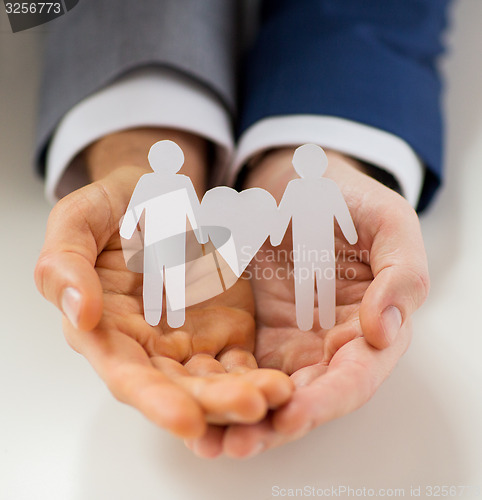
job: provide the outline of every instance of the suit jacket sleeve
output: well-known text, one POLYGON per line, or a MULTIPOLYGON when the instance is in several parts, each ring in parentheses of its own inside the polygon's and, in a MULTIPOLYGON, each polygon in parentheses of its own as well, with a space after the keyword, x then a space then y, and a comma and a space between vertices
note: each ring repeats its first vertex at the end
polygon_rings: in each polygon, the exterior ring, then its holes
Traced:
POLYGON ((260 33, 246 60, 243 85, 244 102, 241 112, 240 133, 263 118, 282 115, 313 114, 341 117, 388 131, 404 139, 420 157, 426 166, 426 173, 419 209, 423 209, 429 202, 441 180, 442 172, 442 122, 440 108, 441 83, 437 68, 437 56, 442 52, 441 35, 446 23, 446 8, 450 0, 265 0, 262 8, 260 33))
POLYGON ((44 156, 51 135, 64 114, 80 101, 125 74, 135 69, 147 66, 161 66, 174 69, 192 78, 209 88, 232 113, 235 105, 234 56, 236 37, 236 0, 82 0, 74 9, 64 16, 49 24, 50 31, 46 48, 43 83, 40 97, 39 116, 36 150, 36 158, 40 172, 44 171, 44 156))

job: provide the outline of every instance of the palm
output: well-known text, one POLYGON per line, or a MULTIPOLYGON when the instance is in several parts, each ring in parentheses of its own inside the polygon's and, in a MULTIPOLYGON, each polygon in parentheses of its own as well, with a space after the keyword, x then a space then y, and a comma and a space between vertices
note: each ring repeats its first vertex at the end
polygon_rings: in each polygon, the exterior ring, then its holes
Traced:
POLYGON ((289 232, 280 246, 276 248, 266 244, 254 265, 258 267, 252 276, 282 276, 282 279, 253 279, 252 283, 257 305, 257 336, 256 357, 260 366, 279 369, 290 375, 304 367, 320 363, 327 366, 336 351, 343 345, 361 335, 358 318, 358 314, 362 298, 373 278, 370 266, 362 260, 363 253, 355 248, 349 248, 341 235, 336 235, 335 254, 339 256, 336 263, 337 291, 336 325, 331 330, 323 330, 318 323, 318 312, 315 293, 315 318, 313 330, 301 333, 296 324, 295 299, 293 280, 286 278, 292 268, 292 262, 288 260, 268 259, 262 257, 272 254, 284 256, 289 255, 292 248, 289 232))
MULTIPOLYGON (((169 385, 183 401, 169 418, 178 418, 181 412, 211 423, 224 424, 231 422, 256 422, 263 418, 268 410, 286 402, 292 391, 292 385, 287 376, 273 370, 258 370, 253 353, 255 344, 254 303, 249 281, 241 280, 225 293, 186 309, 186 322, 181 329, 172 329, 166 324, 165 315, 158 326, 150 326, 144 319, 142 291, 142 275, 127 270, 116 223, 110 236, 103 234, 105 243, 96 260, 95 268, 103 294, 103 308, 101 320, 91 332, 81 332, 66 321, 65 330, 69 343, 86 356, 119 399, 137 407, 151 419, 181 435, 190 435, 186 427, 160 420, 147 397, 143 396, 146 386, 169 385), (193 400, 195 404, 187 403, 186 398, 193 400)), ((125 210, 125 206, 110 207, 114 216, 125 210)), ((166 398, 158 394, 157 399, 166 398)))
MULTIPOLYGON (((296 322, 294 284, 287 276, 292 264, 286 257, 292 248, 290 230, 278 249, 265 245, 250 268, 257 312, 257 343, 255 353, 259 366, 279 369, 290 375, 297 388, 290 401, 259 424, 248 426, 232 425, 222 432, 214 428, 196 444, 201 455, 212 456, 223 451, 234 457, 246 456, 300 437, 316 426, 354 410, 366 402, 386 378, 408 346, 411 335, 411 323, 408 317, 395 338, 387 345, 380 324, 380 314, 393 301, 398 290, 406 291, 400 295, 412 309, 423 301, 426 294, 424 279, 416 280, 417 276, 425 276, 424 250, 415 213, 394 193, 361 173, 336 155, 327 175, 337 181, 350 210, 360 238, 356 246, 348 246, 338 227, 335 232, 336 276, 336 324, 326 331, 319 327, 315 293, 314 328, 308 332, 299 331, 296 322), (379 351, 373 345, 385 348, 379 351)), ((282 150, 267 157, 247 185, 267 188, 279 202, 287 184, 294 177, 291 163, 292 151, 282 150)))
MULTIPOLYGON (((383 382, 407 347, 410 340, 409 322, 395 345, 382 351, 373 348, 366 340, 360 322, 360 311, 363 297, 374 279, 371 267, 363 258, 369 251, 360 245, 349 247, 338 229, 335 241, 335 254, 341 256, 350 255, 350 259, 337 258, 336 311, 336 325, 327 331, 318 325, 318 313, 315 293, 314 328, 307 332, 300 331, 296 323, 295 298, 293 281, 285 279, 253 279, 253 287, 257 309, 257 342, 255 354, 260 367, 276 368, 290 375, 297 388, 291 401, 262 423, 250 427, 232 426, 225 435, 224 449, 235 456, 242 456, 260 442, 264 442, 264 447, 276 446, 299 436, 315 426, 354 410, 371 397, 379 384, 383 382)), ((280 266, 288 270, 292 266, 291 262, 270 262, 260 258, 257 262, 259 276, 271 276, 280 266)), ((291 241, 287 236, 279 249, 286 250, 291 249, 291 241)), ((274 251, 267 246, 262 251, 274 251)))
MULTIPOLYGON (((308 429, 353 410, 367 400, 386 377, 408 345, 411 331, 409 316, 423 301, 427 292, 426 260, 416 215, 401 198, 335 157, 336 166, 329 175, 336 180, 348 204, 360 237, 357 247, 348 247, 341 234, 336 234, 336 253, 345 248, 356 258, 338 260, 336 325, 328 331, 318 328, 316 317, 312 332, 300 332, 296 326, 293 282, 285 277, 293 264, 288 261, 261 258, 271 249, 266 244, 255 263, 262 279, 251 279, 255 301, 248 280, 242 280, 222 294, 186 310, 186 321, 182 328, 172 330, 164 322, 153 328, 144 321, 141 275, 127 270, 119 241, 119 220, 125 212, 134 187, 144 169, 119 168, 99 182, 85 187, 60 201, 50 215, 45 245, 36 268, 36 281, 41 292, 67 314, 64 328, 69 344, 88 359, 118 399, 135 407, 158 425, 186 438, 198 438, 187 444, 206 456, 214 456, 223 449, 235 457, 285 442, 294 433, 306 433, 308 429), (381 312, 393 303, 405 311, 405 320, 396 338, 386 343, 381 326, 381 312), (256 306, 256 332, 254 325, 254 301, 256 306), (294 393, 289 376, 297 387, 294 393), (270 408, 276 410, 263 419, 270 408), (382 351, 372 348, 388 346, 382 351)), ((267 157, 256 182, 270 191, 279 201, 287 184, 293 177, 290 152, 282 150, 267 157)), ((289 231, 280 248, 288 255, 291 247, 289 231)))
POLYGON ((206 354, 215 357, 223 350, 236 346, 249 352, 254 350, 254 326, 253 313, 254 307, 251 289, 248 283, 241 281, 226 293, 187 309, 185 325, 181 328, 174 330, 167 325, 164 313, 160 325, 152 327, 144 319, 142 292, 142 274, 133 273, 126 268, 117 234, 111 240, 106 248, 97 259, 96 267, 104 293, 104 315, 98 327, 100 329, 116 329, 121 334, 128 337, 141 346, 149 357, 166 356, 180 363, 184 363, 195 355, 206 354))

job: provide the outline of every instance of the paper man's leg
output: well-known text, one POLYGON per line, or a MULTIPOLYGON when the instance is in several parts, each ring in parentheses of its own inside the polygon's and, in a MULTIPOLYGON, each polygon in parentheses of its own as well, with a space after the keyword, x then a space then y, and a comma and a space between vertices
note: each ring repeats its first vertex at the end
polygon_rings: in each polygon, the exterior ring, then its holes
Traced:
POLYGON ((307 331, 311 329, 313 325, 314 305, 314 299, 315 289, 314 284, 315 280, 314 273, 311 263, 304 264, 294 261, 294 268, 295 295, 296 309, 296 316, 298 328, 303 331, 307 331))
POLYGON ((164 269, 165 271, 166 296, 167 306, 167 321, 170 327, 175 328, 179 328, 184 324, 185 318, 185 264, 164 269))
POLYGON ((162 311, 163 289, 163 274, 161 269, 159 273, 145 272, 143 278, 143 294, 144 316, 146 322, 152 326, 156 326, 160 321, 162 311))
POLYGON ((335 262, 330 260, 329 262, 318 263, 316 271, 315 269, 318 300, 319 317, 320 325, 323 329, 330 329, 335 325, 336 319, 336 285, 335 272, 336 274, 335 262))

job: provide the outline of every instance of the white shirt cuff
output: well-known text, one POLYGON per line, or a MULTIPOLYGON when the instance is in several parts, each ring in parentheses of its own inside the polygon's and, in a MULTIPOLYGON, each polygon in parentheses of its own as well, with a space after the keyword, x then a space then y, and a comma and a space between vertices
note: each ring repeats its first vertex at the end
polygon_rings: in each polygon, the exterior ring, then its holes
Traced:
POLYGON ((235 177, 241 168, 254 156, 272 148, 294 146, 306 143, 313 143, 348 155, 383 169, 392 174, 398 182, 405 197, 414 208, 418 204, 424 175, 424 168, 422 162, 409 145, 402 139, 388 132, 356 122, 336 117, 313 115, 290 115, 263 119, 251 126, 241 137, 231 170, 231 178, 235 177))
POLYGON ((53 202, 85 184, 86 176, 83 166, 71 164, 76 155, 93 142, 110 133, 135 127, 164 127, 178 129, 199 135, 213 142, 217 147, 217 161, 221 167, 227 164, 233 153, 234 145, 232 126, 228 112, 210 91, 188 77, 169 69, 159 68, 145 68, 131 73, 80 102, 65 115, 56 130, 47 153, 46 195, 53 202))

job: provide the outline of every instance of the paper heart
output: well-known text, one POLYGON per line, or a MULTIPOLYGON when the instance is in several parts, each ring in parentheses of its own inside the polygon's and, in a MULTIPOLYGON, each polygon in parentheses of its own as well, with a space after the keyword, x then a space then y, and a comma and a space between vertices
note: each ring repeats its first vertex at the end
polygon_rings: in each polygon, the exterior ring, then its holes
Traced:
POLYGON ((209 236, 214 245, 236 275, 240 277, 269 235, 277 214, 277 203, 271 194, 260 188, 252 188, 239 192, 231 188, 223 186, 210 189, 203 197, 201 205, 201 225, 209 228, 209 236), (217 231, 216 228, 227 228, 231 234, 230 241, 226 243, 225 232, 217 231))

